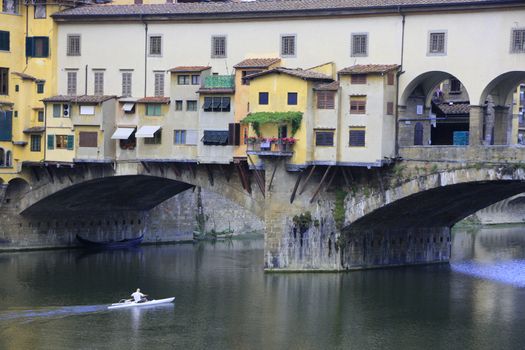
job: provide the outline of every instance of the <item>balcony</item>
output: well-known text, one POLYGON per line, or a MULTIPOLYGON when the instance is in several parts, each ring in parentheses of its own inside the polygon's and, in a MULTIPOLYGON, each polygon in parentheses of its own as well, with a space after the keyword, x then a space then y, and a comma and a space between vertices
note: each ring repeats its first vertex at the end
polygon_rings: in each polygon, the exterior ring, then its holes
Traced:
POLYGON ((297 139, 291 137, 289 138, 262 138, 250 137, 246 139, 247 147, 247 154, 252 155, 262 156, 279 157, 289 157, 293 156, 293 149, 297 139))

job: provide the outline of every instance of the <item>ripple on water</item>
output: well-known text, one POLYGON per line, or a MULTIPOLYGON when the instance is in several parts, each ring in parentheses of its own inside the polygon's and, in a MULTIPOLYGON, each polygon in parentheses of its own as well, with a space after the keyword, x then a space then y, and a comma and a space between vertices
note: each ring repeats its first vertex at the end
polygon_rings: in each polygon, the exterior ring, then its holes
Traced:
POLYGON ((507 260, 509 261, 491 262, 486 264, 472 261, 450 263, 452 270, 456 272, 487 280, 489 280, 522 288, 525 287, 525 260, 507 260))

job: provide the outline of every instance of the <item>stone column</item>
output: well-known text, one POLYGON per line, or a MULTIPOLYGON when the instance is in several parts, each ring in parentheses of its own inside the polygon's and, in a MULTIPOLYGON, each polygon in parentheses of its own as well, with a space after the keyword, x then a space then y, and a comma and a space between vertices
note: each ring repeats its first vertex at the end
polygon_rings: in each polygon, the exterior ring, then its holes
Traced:
POLYGON ((483 128, 484 112, 484 108, 481 106, 470 105, 469 128, 469 147, 476 147, 482 145, 483 135, 483 128))
POLYGON ((505 106, 494 106, 494 145, 506 145, 510 143, 510 137, 512 125, 511 123, 512 121, 511 116, 509 113, 509 107, 505 106))

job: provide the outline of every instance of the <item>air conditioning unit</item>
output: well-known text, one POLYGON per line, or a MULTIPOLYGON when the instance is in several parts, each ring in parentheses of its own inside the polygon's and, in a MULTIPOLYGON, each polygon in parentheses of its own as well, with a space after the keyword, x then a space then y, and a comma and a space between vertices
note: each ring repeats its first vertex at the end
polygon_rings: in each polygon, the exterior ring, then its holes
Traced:
POLYGON ((70 113, 71 109, 69 104, 63 104, 62 109, 63 118, 64 117, 70 117, 70 113))

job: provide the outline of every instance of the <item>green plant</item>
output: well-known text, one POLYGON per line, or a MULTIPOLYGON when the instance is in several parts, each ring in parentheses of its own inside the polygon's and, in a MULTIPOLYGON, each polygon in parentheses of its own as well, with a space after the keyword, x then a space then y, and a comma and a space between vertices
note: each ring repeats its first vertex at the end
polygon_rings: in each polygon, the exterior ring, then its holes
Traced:
POLYGON ((275 123, 273 124, 287 123, 291 123, 291 131, 292 137, 300 127, 302 119, 303 113, 301 112, 291 111, 289 112, 256 112, 250 114, 241 121, 241 123, 246 124, 251 124, 256 134, 260 137, 260 125, 262 124, 275 123))
POLYGON ((341 230, 344 224, 345 214, 345 199, 347 195, 347 193, 339 189, 338 189, 335 194, 336 198, 335 201, 335 205, 333 211, 333 216, 336 226, 338 230, 341 230))
POLYGON ((309 211, 302 213, 293 217, 293 222, 296 227, 298 227, 301 232, 305 231, 311 226, 312 222, 312 217, 311 213, 309 211))

